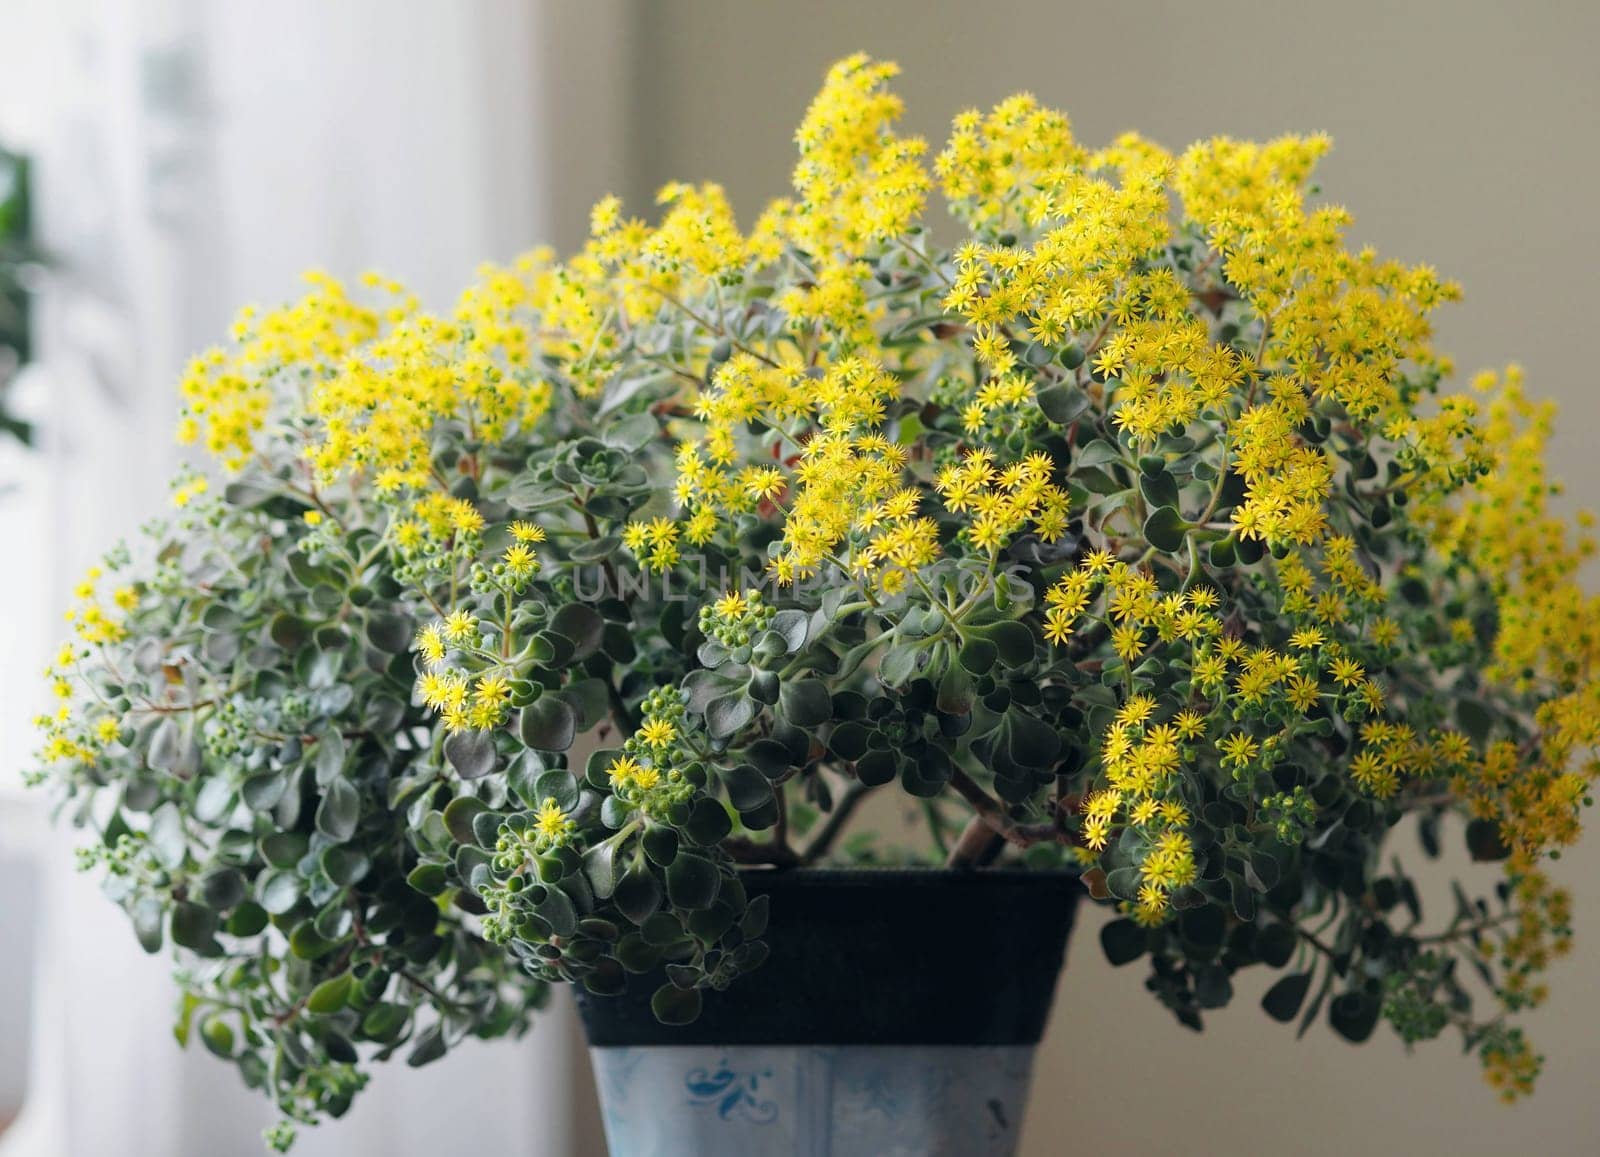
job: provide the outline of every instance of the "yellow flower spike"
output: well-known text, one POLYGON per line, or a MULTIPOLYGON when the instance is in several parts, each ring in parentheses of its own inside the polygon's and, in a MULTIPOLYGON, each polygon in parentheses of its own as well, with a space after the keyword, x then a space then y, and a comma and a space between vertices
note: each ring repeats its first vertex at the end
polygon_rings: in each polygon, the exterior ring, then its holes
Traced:
POLYGON ((927 147, 919 138, 898 138, 891 129, 902 113, 902 101, 887 90, 887 81, 898 73, 897 66, 857 54, 834 65, 796 133, 801 158, 793 173, 798 202, 787 230, 799 247, 833 262, 860 256, 868 244, 904 233, 920 214, 929 180, 920 159, 927 147))

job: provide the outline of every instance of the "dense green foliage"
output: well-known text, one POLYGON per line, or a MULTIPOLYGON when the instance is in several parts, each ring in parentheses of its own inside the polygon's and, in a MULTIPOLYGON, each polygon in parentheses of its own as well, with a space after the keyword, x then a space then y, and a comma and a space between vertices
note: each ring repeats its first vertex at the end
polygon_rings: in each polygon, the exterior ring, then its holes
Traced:
MULTIPOLYGON (((175 520, 149 528, 154 565, 108 600, 138 607, 99 644, 88 692, 120 725, 103 733, 119 757, 81 766, 68 784, 73 818, 101 836, 82 852, 83 867, 104 867, 107 893, 127 910, 141 944, 154 953, 169 939, 181 958, 177 1040, 197 1038, 297 1119, 342 1113, 366 1079, 355 1062, 398 1054, 417 1066, 464 1039, 522 1032, 546 991, 478 933, 470 894, 438 900, 408 834, 424 813, 414 802, 438 776, 427 719, 411 702, 411 611, 378 562, 384 549, 377 535, 353 525, 338 549, 315 549, 296 504, 267 479, 246 472, 216 501, 196 499, 175 520)), ((119 574, 127 557, 113 554, 107 566, 119 574)))

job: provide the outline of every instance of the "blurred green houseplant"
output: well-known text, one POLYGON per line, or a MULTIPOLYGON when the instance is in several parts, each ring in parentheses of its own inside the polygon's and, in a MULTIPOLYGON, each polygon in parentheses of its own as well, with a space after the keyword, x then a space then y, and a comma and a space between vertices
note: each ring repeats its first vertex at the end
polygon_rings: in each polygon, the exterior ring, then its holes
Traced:
MULTIPOLYGON (((1364 1040, 1383 1017, 1410 1043, 1456 1027, 1507 1095, 1528 1090, 1540 1062, 1508 1016, 1544 998, 1538 972, 1570 943, 1569 902, 1538 865, 1573 838, 1596 766, 1595 607, 1572 577, 1591 545, 1550 515, 1539 453, 1551 420, 1511 375, 1479 382, 1491 400, 1445 392, 1426 317, 1457 291, 1434 274, 1343 247, 1344 212, 1307 200, 1321 138, 1202 142, 1177 156, 1133 135, 1095 152, 1075 142, 1064 117, 1022 96, 962 117, 930 170, 922 141, 898 135, 890 68, 857 56, 836 66, 801 127, 794 193, 741 232, 718 187, 668 186, 655 227, 600 202, 587 248, 563 264, 542 252, 484 273, 451 314, 432 314, 380 277, 353 294, 324 277, 294 306, 243 314, 230 346, 200 356, 185 377, 183 434, 221 459, 226 482, 180 478, 175 519, 152 529, 146 561, 119 552, 80 590, 39 774, 98 835, 86 851, 152 951, 170 937, 182 960, 180 1040, 195 1031, 297 1120, 346 1108, 367 1056, 431 1060, 464 1037, 519 1031, 551 980, 606 993, 665 965, 655 1013, 681 1023, 763 961, 766 902, 747 899, 742 873, 850 861, 1066 868, 1118 915, 1101 937, 1113 962, 1149 961, 1148 988, 1188 1026, 1228 1000, 1239 968, 1281 969, 1265 1011, 1364 1040), (1506 869, 1499 885, 1464 884, 1434 922, 1389 833, 1404 821, 1432 856, 1447 836, 1506 869), (926 824, 918 847, 840 836, 862 799, 897 784, 926 824), (936 246, 919 221, 935 181, 968 232, 952 249, 936 246)), ((973 989, 1006 985, 1006 965, 974 955, 973 989)))
POLYGON ((28 423, 16 417, 9 408, 9 389, 20 367, 30 359, 32 351, 29 300, 29 277, 41 262, 41 254, 33 242, 29 189, 29 163, 26 157, 0 147, 0 431, 25 443, 31 442, 32 430, 28 423))

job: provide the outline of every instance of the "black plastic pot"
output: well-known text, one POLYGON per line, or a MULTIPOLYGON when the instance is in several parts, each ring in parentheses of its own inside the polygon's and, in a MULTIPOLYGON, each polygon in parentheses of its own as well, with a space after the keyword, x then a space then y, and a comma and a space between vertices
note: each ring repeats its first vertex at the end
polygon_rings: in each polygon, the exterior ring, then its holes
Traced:
POLYGON ((660 975, 631 976, 625 993, 611 998, 578 992, 581 1015, 591 1046, 709 1045, 1033 1045, 1043 1033, 1082 884, 1067 872, 866 869, 838 870, 747 871, 744 876, 749 895, 770 895, 769 958, 757 971, 740 978, 725 992, 706 992, 701 1016, 689 1026, 662 1026, 650 1011, 650 996, 665 979, 660 975))

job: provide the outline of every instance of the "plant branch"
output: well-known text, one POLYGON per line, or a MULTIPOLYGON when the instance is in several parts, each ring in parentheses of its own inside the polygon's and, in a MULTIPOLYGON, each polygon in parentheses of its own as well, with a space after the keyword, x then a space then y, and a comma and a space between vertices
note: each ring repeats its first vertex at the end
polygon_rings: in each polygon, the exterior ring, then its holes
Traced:
MULTIPOLYGON (((1017 824, 1008 817, 1002 804, 987 792, 962 769, 955 767, 949 784, 973 807, 976 814, 974 818, 1003 840, 1020 848, 1026 848, 1042 842, 1071 842, 1069 834, 1059 830, 1054 822, 1025 825, 1017 824)), ((971 849, 967 846, 971 823, 951 853, 950 863, 969 862, 963 858, 971 849)), ((977 836, 972 835, 972 844, 977 844, 977 836)))
POLYGON ((730 837, 722 842, 722 847, 737 864, 758 865, 765 864, 783 868, 801 866, 802 858, 788 844, 775 841, 756 841, 746 837, 730 837))
POLYGON ((1001 835, 980 815, 973 815, 950 850, 945 862, 946 868, 976 868, 991 862, 1004 841, 1001 835))
POLYGON ((1437 944, 1446 944, 1469 938, 1474 939, 1486 932, 1517 920, 1521 918, 1521 912, 1514 911, 1480 920, 1440 933, 1415 938, 1418 945, 1437 944))
POLYGON ((826 855, 839 835, 847 824, 860 803, 873 789, 859 783, 853 783, 838 800, 833 809, 801 854, 800 863, 805 866, 813 865, 826 855))

